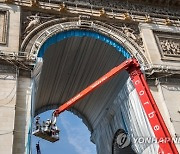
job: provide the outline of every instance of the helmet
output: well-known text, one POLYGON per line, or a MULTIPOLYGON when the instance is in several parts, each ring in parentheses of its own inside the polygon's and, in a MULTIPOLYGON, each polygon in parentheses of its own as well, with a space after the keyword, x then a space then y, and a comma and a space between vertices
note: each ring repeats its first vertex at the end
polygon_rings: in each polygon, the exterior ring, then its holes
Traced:
POLYGON ((40 119, 40 116, 37 116, 36 118, 37 120, 40 119))

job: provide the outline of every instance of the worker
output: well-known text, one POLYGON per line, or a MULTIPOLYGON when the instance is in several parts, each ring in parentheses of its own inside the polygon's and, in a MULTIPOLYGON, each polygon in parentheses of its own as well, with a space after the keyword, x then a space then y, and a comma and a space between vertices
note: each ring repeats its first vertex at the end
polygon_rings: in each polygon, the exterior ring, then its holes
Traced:
POLYGON ((42 123, 42 129, 44 132, 46 125, 45 121, 44 120, 42 123))
POLYGON ((37 154, 41 154, 41 152, 39 143, 39 141, 36 145, 37 154))
POLYGON ((46 132, 50 132, 50 129, 51 121, 52 120, 48 119, 47 120, 45 123, 44 131, 46 132))
POLYGON ((38 117, 40 116, 36 117, 36 123, 35 121, 36 126, 36 130, 41 129, 41 126, 39 122, 40 121, 40 117, 38 117))
POLYGON ((51 127, 52 137, 59 138, 59 131, 57 126, 55 125, 57 124, 53 124, 51 127))

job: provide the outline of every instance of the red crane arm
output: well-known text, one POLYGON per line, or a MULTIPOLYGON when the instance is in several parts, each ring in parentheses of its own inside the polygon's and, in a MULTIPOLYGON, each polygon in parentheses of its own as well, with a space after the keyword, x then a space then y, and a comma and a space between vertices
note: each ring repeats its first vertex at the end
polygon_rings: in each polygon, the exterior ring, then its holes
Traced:
POLYGON ((115 67, 106 74, 93 83, 89 86, 83 90, 78 94, 62 105, 57 109, 55 110, 54 115, 57 116, 62 112, 68 109, 72 106, 78 101, 94 90, 98 87, 103 84, 110 79, 115 75, 121 71, 127 69, 130 65, 134 65, 136 62, 139 67, 139 65, 136 61, 135 59, 129 59, 125 61, 119 65, 120 66, 115 67))
POLYGON ((161 140, 158 144, 159 144, 159 153, 162 154, 162 153, 167 154, 178 154, 178 152, 169 132, 162 117, 158 108, 149 89, 149 88, 141 71, 140 70, 140 66, 137 61, 136 59, 128 59, 116 67, 111 70, 106 74, 93 83, 78 94, 62 105, 57 109, 54 112, 54 116, 57 116, 56 117, 62 112, 68 109, 74 105, 75 104, 81 99, 101 85, 103 84, 121 71, 123 70, 127 70, 128 71, 134 86, 135 87, 145 112, 148 118, 150 124, 158 141, 161 140), (162 139, 166 140, 162 141, 162 139))
POLYGON ((140 69, 131 67, 132 68, 127 68, 127 72, 128 71, 134 86, 135 87, 140 100, 146 114, 148 118, 150 124, 152 128, 157 141, 158 141, 159 146, 159 150, 158 153, 161 154, 178 154, 177 148, 176 147, 168 130, 159 110, 153 97, 151 93, 147 83, 140 69))

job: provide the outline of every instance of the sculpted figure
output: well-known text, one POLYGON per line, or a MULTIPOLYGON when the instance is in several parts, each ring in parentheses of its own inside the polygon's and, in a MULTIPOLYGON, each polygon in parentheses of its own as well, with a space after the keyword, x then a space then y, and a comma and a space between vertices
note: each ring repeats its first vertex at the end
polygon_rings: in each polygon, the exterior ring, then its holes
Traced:
POLYGON ((171 47, 169 40, 164 40, 162 41, 161 42, 161 46, 164 53, 165 54, 172 54, 170 53, 171 47))
POLYGON ((30 2, 31 6, 35 6, 34 7, 39 5, 39 4, 38 0, 30 0, 30 2))
POLYGON ((30 31, 41 23, 41 19, 52 19, 53 17, 54 16, 48 17, 43 17, 38 14, 40 13, 36 13, 35 15, 28 16, 27 18, 29 21, 29 23, 25 29, 25 34, 29 33, 30 31))
POLYGON ((28 16, 27 19, 31 21, 29 23, 25 30, 25 33, 28 33, 39 24, 40 24, 40 16, 38 14, 37 12, 34 16, 28 16))
POLYGON ((134 40, 135 42, 137 39, 134 33, 134 30, 125 26, 123 27, 122 28, 122 29, 125 35, 130 38, 134 40))

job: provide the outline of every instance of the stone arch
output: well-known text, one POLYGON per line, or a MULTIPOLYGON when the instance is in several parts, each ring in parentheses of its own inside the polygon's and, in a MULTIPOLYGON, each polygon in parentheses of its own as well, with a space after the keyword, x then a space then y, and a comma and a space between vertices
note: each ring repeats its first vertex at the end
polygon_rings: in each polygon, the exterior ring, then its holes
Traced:
POLYGON ((93 31, 108 37, 116 42, 126 49, 130 54, 131 56, 136 58, 142 66, 145 66, 149 64, 148 60, 144 54, 143 50, 136 42, 129 38, 123 33, 119 30, 111 25, 106 24, 102 22, 95 20, 88 20, 87 18, 83 19, 79 18, 63 18, 61 19, 56 19, 46 22, 42 24, 37 27, 27 35, 22 43, 21 47, 21 51, 23 51, 27 54, 30 59, 36 59, 38 54, 38 52, 41 47, 46 40, 54 35, 58 33, 75 29, 78 30, 88 30, 93 31))
MULTIPOLYGON (((119 47, 121 49, 119 50, 124 57, 128 58, 131 56, 136 57, 141 65, 143 66, 148 64, 148 61, 143 53, 142 49, 134 42, 130 39, 126 37, 123 33, 116 29, 106 24, 96 21, 79 20, 79 17, 78 19, 69 21, 64 19, 65 20, 56 20, 50 21, 41 25, 36 28, 30 33, 27 36, 22 44, 21 50, 28 52, 29 56, 30 57, 35 59, 38 57, 42 57, 43 54, 46 49, 47 48, 43 47, 44 43, 49 39, 53 38, 53 36, 57 36, 63 34, 65 34, 64 35, 60 37, 68 36, 83 35, 81 36, 85 35, 83 33, 87 32, 85 36, 89 36, 93 37, 93 35, 97 34, 97 39, 99 36, 99 40, 103 41, 110 45, 118 50, 119 47), (81 31, 82 33, 81 34, 77 33, 76 33, 77 31, 81 31), (41 55, 41 49, 43 48, 44 48, 41 55), (70 34, 74 33, 73 35, 70 34)), ((81 113, 77 110, 73 108, 70 110, 75 114, 81 118, 91 132, 93 131, 92 125, 86 117, 86 116, 81 113)), ((51 106, 48 108, 48 106, 43 106, 36 114, 43 112, 48 109, 52 109, 59 107, 55 105, 56 106, 51 106)), ((60 38, 59 41, 61 40, 60 38)))

